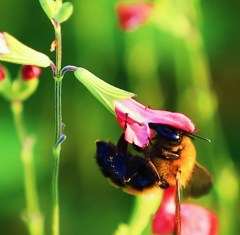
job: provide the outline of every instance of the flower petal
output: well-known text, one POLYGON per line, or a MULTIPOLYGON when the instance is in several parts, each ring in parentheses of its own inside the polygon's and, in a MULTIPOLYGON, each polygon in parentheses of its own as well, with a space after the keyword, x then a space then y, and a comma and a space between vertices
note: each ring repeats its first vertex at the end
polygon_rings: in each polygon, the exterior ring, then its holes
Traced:
MULTIPOLYGON (((194 204, 190 203, 181 203, 181 230, 182 234, 187 235, 217 235, 218 229, 218 223, 216 215, 212 212, 199 205, 194 204)), ((160 206, 158 210, 153 219, 152 226, 152 230, 154 234, 171 234, 174 230, 175 206, 175 195, 176 187, 171 187, 168 189, 164 190, 163 198, 160 206)))
POLYGON ((122 29, 127 30, 131 30, 136 28, 140 26, 144 23, 145 23, 149 16, 153 7, 153 4, 151 3, 144 3, 138 2, 140 3, 120 3, 118 4, 116 9, 119 20, 119 23, 122 29))
POLYGON ((175 199, 176 188, 174 187, 168 187, 170 188, 164 190, 162 201, 160 206, 153 218, 152 225, 152 230, 154 234, 169 234, 173 232, 174 230, 174 226, 175 208, 175 204, 174 197, 175 199))
POLYGON ((120 125, 124 130, 126 139, 129 143, 133 143, 140 147, 143 147, 149 143, 149 139, 151 139, 153 132, 149 127, 147 123, 154 123, 168 125, 181 130, 191 133, 195 131, 194 125, 190 119, 181 113, 169 112, 170 111, 155 110, 141 104, 133 99, 130 98, 125 100, 115 101, 115 111, 118 121, 120 125), (133 132, 129 133, 130 129, 133 132))
POLYGON ((193 235, 191 234, 198 235, 216 235, 218 231, 218 224, 216 215, 212 212, 207 210, 201 206, 189 203, 183 203, 181 206, 181 214, 182 230, 182 234, 187 235, 193 235))

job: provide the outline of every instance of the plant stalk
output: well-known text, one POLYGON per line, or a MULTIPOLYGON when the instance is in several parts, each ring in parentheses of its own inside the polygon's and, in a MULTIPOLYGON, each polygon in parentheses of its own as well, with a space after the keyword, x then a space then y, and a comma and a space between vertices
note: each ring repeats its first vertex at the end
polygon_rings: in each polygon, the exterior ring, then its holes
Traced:
POLYGON ((52 235, 60 235, 60 219, 59 198, 58 186, 59 172, 59 167, 61 148, 61 143, 59 143, 60 138, 62 134, 62 105, 61 101, 62 91, 62 76, 61 72, 62 50, 62 43, 61 30, 61 26, 58 22, 53 22, 54 27, 55 31, 56 51, 56 65, 55 78, 54 76, 55 82, 55 134, 55 138, 53 150, 53 154, 52 177, 52 235))
POLYGON ((24 214, 24 218, 28 226, 29 234, 34 235, 44 235, 44 220, 39 208, 38 197, 36 186, 35 172, 34 168, 33 157, 33 150, 35 143, 34 139, 30 136, 27 136, 26 133, 23 122, 23 106, 21 101, 15 100, 11 103, 11 108, 13 115, 16 128, 22 147, 21 152, 21 160, 23 165, 24 179, 25 194, 26 202, 26 213, 24 214))

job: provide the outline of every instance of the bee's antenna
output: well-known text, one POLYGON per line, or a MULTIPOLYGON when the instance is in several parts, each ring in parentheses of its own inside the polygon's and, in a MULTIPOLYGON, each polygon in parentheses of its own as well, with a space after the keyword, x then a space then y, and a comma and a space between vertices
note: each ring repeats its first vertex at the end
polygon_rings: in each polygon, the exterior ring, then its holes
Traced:
POLYGON ((204 140, 208 142, 211 142, 211 140, 209 139, 195 134, 186 132, 185 135, 191 137, 191 138, 196 137, 200 139, 204 140))

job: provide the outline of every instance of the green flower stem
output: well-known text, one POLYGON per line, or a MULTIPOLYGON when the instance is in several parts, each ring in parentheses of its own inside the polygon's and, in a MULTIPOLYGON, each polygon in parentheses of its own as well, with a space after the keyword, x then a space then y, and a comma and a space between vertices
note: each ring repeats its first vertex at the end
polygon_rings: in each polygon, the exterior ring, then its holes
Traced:
POLYGON ((52 230, 52 234, 54 235, 58 235, 60 234, 59 225, 59 217, 60 219, 59 212, 59 204, 58 189, 58 185, 59 167, 60 153, 61 147, 59 144, 58 146, 53 148, 53 162, 52 189, 52 230))
POLYGON ((53 157, 52 180, 52 235, 59 235, 60 233, 59 223, 60 219, 59 204, 58 181, 59 175, 59 167, 61 148, 61 144, 59 141, 62 134, 62 106, 61 101, 62 79, 61 69, 62 53, 62 43, 61 30, 61 26, 58 22, 53 22, 54 27, 55 31, 56 49, 56 65, 55 78, 54 76, 55 82, 55 140, 53 150, 53 157))
POLYGON ((44 235, 44 220, 39 208, 38 197, 37 193, 36 184, 35 174, 33 160, 33 150, 35 143, 34 139, 32 137, 25 134, 25 129, 23 123, 22 116, 23 110, 23 106, 21 101, 12 101, 11 107, 18 135, 21 142, 22 147, 21 154, 21 158, 23 165, 24 176, 25 194, 27 207, 25 217, 29 230, 29 234, 34 235, 44 235))
POLYGON ((144 194, 140 196, 136 196, 135 198, 135 202, 132 214, 130 220, 128 224, 120 224, 117 230, 114 235, 140 235, 144 232, 152 218, 152 217, 158 208, 159 207, 162 196, 162 190, 158 190, 158 191, 152 194, 144 194))
POLYGON ((62 56, 62 40, 61 29, 61 25, 57 22, 53 22, 55 32, 56 48, 56 77, 59 78, 61 77, 61 72, 62 56))
POLYGON ((58 147, 56 146, 59 140, 62 133, 62 107, 61 100, 62 82, 62 78, 57 78, 56 76, 55 81, 55 147, 58 147))

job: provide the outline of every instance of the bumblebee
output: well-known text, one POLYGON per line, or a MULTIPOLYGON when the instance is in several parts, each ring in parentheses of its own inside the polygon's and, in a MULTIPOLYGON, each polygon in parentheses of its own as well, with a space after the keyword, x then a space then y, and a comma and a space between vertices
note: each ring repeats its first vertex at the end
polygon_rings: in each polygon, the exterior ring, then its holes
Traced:
POLYGON ((209 141, 209 140, 203 137, 174 128, 166 125, 153 123, 149 123, 149 127, 154 130, 156 134, 150 145, 149 145, 145 151, 145 155, 154 165, 159 175, 167 181, 169 185, 176 186, 184 189, 183 194, 184 197, 199 197, 209 192, 212 186, 212 177, 210 173, 202 166, 196 162, 196 150, 194 145, 192 141, 195 137, 203 139, 209 141), (175 185, 178 183, 180 185, 175 185))
POLYGON ((159 188, 167 188, 170 186, 175 186, 186 189, 185 190, 184 196, 198 197, 208 192, 212 185, 212 178, 205 168, 196 163, 196 151, 191 139, 195 137, 204 138, 163 124, 149 123, 149 127, 155 131, 155 136, 146 148, 138 150, 137 154, 132 154, 128 152, 128 144, 122 135, 117 145, 113 145, 111 142, 97 141, 97 153, 96 160, 104 176, 110 179, 110 180, 115 186, 123 188, 127 192, 135 195, 150 192, 159 188))

